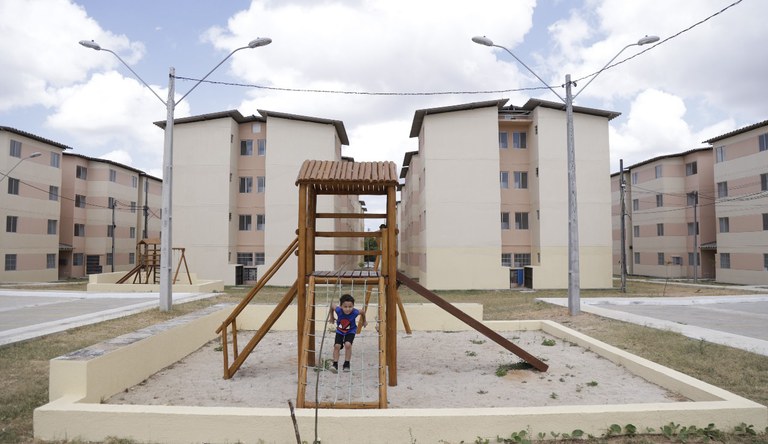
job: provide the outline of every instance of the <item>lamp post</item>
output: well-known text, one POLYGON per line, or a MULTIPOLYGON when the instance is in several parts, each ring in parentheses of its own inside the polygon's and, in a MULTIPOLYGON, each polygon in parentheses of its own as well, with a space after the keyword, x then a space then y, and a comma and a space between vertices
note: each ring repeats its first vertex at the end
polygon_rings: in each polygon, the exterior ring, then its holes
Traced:
POLYGON ((580 290, 579 286, 580 280, 579 256, 578 221, 575 159, 573 119, 573 100, 603 71, 625 50, 632 46, 639 46, 658 41, 660 37, 654 36, 649 36, 639 39, 636 43, 630 44, 621 49, 604 67, 594 74, 576 95, 572 95, 572 86, 576 86, 575 82, 571 81, 570 73, 566 75, 565 80, 566 97, 564 98, 559 94, 507 48, 503 46, 494 44, 492 40, 484 36, 475 36, 471 40, 478 44, 503 49, 537 78, 561 100, 565 103, 566 111, 568 189, 568 259, 569 263, 568 290, 568 303, 570 315, 576 315, 580 313, 580 290))
POLYGON ((17 161, 17 163, 6 173, 1 173, 0 171, 0 174, 4 174, 2 178, 0 178, 0 182, 1 182, 7 178, 13 170, 17 167, 24 161, 28 159, 39 157, 43 154, 40 152, 34 152, 29 155, 17 161))
POLYGON ((273 41, 269 38, 258 38, 251 41, 245 46, 234 49, 201 79, 196 82, 180 99, 175 100, 175 67, 169 67, 168 92, 167 100, 163 100, 128 64, 113 51, 102 47, 92 40, 83 40, 79 42, 82 46, 99 51, 103 50, 111 53, 167 107, 166 124, 164 130, 163 174, 161 224, 161 253, 160 276, 160 311, 170 311, 172 304, 172 269, 173 265, 172 248, 172 203, 173 131, 175 106, 179 103, 237 51, 265 46, 273 41))

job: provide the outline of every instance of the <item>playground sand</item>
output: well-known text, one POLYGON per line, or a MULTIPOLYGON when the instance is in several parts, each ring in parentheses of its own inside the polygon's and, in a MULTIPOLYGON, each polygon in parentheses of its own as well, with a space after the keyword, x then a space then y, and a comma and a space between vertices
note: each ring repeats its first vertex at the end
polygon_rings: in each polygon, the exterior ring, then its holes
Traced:
MULTIPOLYGON (((518 357, 474 331, 461 332, 415 332, 398 334, 398 386, 386 388, 389 408, 448 408, 626 404, 635 403, 679 402, 685 399, 635 375, 590 351, 540 332, 504 332, 503 336, 549 365, 549 370, 543 373, 533 369, 509 370, 501 377, 500 367, 521 362, 518 357)), ((297 355, 296 334, 292 332, 269 332, 232 379, 223 380, 223 359, 219 341, 214 340, 175 364, 160 371, 143 382, 109 399, 107 403, 118 404, 199 406, 265 407, 282 408, 297 397, 297 355)), ((353 348, 352 373, 309 370, 306 399, 336 402, 376 401, 378 397, 377 339, 374 330, 357 337, 353 348)), ((331 359, 333 335, 329 332, 323 343, 322 360, 331 359)), ((240 332, 241 349, 254 332, 240 332)))

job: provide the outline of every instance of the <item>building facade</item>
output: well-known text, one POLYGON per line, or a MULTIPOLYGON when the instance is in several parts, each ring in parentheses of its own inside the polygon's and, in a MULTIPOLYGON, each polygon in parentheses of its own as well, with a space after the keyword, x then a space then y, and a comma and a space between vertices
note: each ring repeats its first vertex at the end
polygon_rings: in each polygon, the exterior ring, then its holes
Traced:
POLYGON ((159 236, 159 217, 161 181, 133 168, 111 161, 91 158, 66 152, 70 147, 12 128, 0 127, 0 164, 1 177, 0 212, 5 223, 0 250, 4 265, 0 273, 0 282, 55 281, 61 279, 84 277, 88 274, 106 271, 128 271, 135 262, 136 244, 140 237, 159 236))
MULTIPOLYGON (((219 279, 229 285, 238 284, 238 268, 243 267, 243 284, 251 284, 279 257, 297 236, 298 216, 298 189, 295 183, 303 160, 342 160, 341 147, 349 144, 344 126, 340 121, 261 110, 260 115, 244 116, 235 110, 177 119, 174 126, 173 232, 172 242, 174 247, 185 248, 190 271, 208 279, 219 279)), ((362 207, 357 195, 344 199, 322 195, 318 202, 318 212, 348 211, 361 213, 362 207)), ((270 285, 291 285, 296 279, 296 260, 292 256, 270 281, 270 285)), ((329 257, 318 257, 317 270, 335 270, 341 268, 354 268, 358 265, 329 257)), ((316 248, 325 249, 330 245, 347 245, 351 240, 321 239, 316 248)), ((330 219, 320 221, 317 231, 331 231, 336 222, 330 219)), ((363 240, 357 238, 354 249, 362 249, 363 240)), ((355 222, 357 231, 363 231, 361 222, 355 222)))
MULTIPOLYGON (((522 107, 504 106, 504 99, 416 111, 410 137, 419 137, 419 150, 405 154, 401 176, 405 181, 401 189, 400 265, 406 274, 416 277, 429 289, 495 289, 524 284, 533 288, 566 288, 568 284, 568 228, 566 134, 566 118, 563 104, 531 99, 522 107)), ((609 180, 608 123, 618 113, 575 106, 576 164, 578 186, 581 286, 585 288, 611 288, 610 184, 609 180)))

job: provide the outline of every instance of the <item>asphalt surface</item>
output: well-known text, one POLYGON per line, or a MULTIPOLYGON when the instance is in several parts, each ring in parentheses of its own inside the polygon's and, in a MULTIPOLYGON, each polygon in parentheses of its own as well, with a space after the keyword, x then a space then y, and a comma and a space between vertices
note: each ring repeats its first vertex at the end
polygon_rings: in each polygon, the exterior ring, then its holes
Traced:
MULTIPOLYGON (((581 311, 650 327, 674 331, 689 337, 739 348, 768 356, 768 289, 764 293, 739 296, 666 297, 646 298, 581 298, 581 311)), ((96 293, 61 291, 43 291, 0 289, 0 345, 22 341, 159 307, 159 293, 96 293)), ((172 298, 175 304, 211 297, 216 294, 175 293, 172 298)), ((568 305, 566 298, 541 298, 542 301, 564 306, 568 305)))

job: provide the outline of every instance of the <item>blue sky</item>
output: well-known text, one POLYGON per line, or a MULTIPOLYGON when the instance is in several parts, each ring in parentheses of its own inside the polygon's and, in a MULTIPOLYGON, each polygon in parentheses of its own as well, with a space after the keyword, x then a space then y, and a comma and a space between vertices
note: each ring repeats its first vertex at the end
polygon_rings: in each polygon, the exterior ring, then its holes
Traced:
MULTIPOLYGON (((500 90, 542 86, 526 70, 500 50, 473 44, 470 37, 483 34, 509 49, 557 89, 568 72, 575 78, 597 71, 624 46, 649 33, 665 39, 735 2, 731 0, 485 0, 478 2, 435 0, 268 0, 188 1, 176 0, 3 0, 0 4, 0 63, 0 125, 15 127, 72 146, 77 153, 119 161, 161 177, 162 131, 151 123, 165 118, 165 107, 109 53, 89 50, 76 43, 89 38, 118 53, 164 98, 170 65, 178 76, 200 78, 233 49, 257 37, 269 36, 274 42, 266 47, 240 51, 209 78, 218 81, 292 88, 403 92, 500 90)), ((744 0, 714 18, 601 75, 578 98, 576 104, 622 112, 611 124, 611 172, 617 171, 619 157, 628 165, 657 155, 679 152, 702 146, 700 141, 768 118, 768 90, 765 86, 768 1, 744 0)), ((547 90, 498 94, 391 97, 268 91, 256 88, 203 84, 177 107, 176 117, 236 109, 247 115, 263 109, 342 120, 351 139, 343 154, 361 160, 392 160, 400 164, 406 151, 416 150, 417 141, 408 137, 415 109, 502 98, 520 106, 531 97, 558 100, 547 90)), ((176 84, 177 98, 193 85, 180 79, 176 84)), ((635 46, 624 51, 620 59, 638 52, 635 46)))

